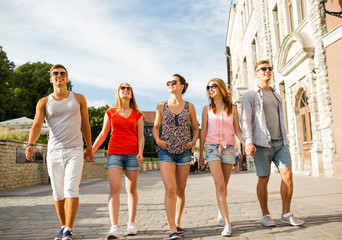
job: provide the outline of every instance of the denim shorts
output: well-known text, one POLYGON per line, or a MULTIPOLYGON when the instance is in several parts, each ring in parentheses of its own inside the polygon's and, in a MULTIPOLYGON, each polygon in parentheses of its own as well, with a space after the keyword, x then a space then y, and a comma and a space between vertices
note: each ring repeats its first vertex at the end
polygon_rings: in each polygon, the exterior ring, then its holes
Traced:
POLYGON ((137 160, 137 154, 126 155, 114 154, 109 154, 107 158, 107 169, 112 167, 119 168, 125 170, 137 170, 141 167, 140 166, 137 160))
POLYGON ((286 168, 291 169, 292 167, 291 156, 288 147, 283 144, 283 140, 272 140, 271 143, 271 148, 263 147, 259 146, 255 146, 257 150, 254 156, 254 161, 256 169, 257 175, 258 176, 269 176, 270 174, 271 165, 272 161, 275 164, 279 171, 286 168))
POLYGON ((158 153, 159 163, 162 162, 169 162, 174 163, 177 165, 183 165, 190 164, 191 162, 191 150, 189 149, 185 150, 183 153, 179 154, 174 154, 170 153, 165 149, 161 149, 158 153))
POLYGON ((205 160, 208 162, 215 161, 217 160, 223 162, 221 163, 230 164, 235 164, 235 150, 234 146, 230 145, 228 145, 222 149, 221 154, 219 151, 219 144, 206 144, 205 147, 205 160))

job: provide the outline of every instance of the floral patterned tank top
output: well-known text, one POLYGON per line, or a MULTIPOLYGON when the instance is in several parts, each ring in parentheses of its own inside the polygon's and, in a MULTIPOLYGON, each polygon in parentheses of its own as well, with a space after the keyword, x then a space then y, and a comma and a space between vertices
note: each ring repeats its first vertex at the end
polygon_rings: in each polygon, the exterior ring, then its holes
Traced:
MULTIPOLYGON (((186 143, 191 141, 190 126, 189 102, 186 101, 183 109, 180 114, 175 114, 170 111, 168 105, 168 101, 166 101, 164 105, 162 116, 162 133, 160 139, 171 144, 165 149, 170 153, 175 154, 179 154, 183 153, 186 149, 183 145, 186 143)), ((160 147, 156 150, 159 151, 160 147)))

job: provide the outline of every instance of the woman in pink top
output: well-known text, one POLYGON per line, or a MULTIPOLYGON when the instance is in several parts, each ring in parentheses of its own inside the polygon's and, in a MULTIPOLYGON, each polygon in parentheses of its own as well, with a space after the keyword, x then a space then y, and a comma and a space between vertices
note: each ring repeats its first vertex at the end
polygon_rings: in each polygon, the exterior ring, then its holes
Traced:
POLYGON ((232 232, 228 214, 227 195, 227 187, 229 179, 235 159, 235 144, 234 133, 239 139, 244 146, 241 129, 238 120, 238 113, 236 105, 233 105, 231 95, 227 90, 227 88, 223 80, 215 77, 214 79, 210 80, 206 88, 208 93, 210 104, 203 108, 202 117, 202 127, 200 137, 200 154, 199 163, 201 167, 204 167, 204 158, 203 153, 205 144, 205 157, 208 164, 215 183, 216 193, 219 210, 220 225, 225 227, 221 234, 223 236, 230 236, 232 232))

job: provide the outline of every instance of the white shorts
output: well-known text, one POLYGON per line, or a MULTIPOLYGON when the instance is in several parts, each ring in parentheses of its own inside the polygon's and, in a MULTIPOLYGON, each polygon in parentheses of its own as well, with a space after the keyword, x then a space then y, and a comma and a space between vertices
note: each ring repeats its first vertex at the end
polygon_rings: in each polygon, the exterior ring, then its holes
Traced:
POLYGON ((84 161, 83 152, 83 147, 76 147, 74 148, 63 149, 57 150, 48 150, 47 157, 47 166, 53 192, 53 197, 56 201, 60 201, 66 198, 75 198, 79 196, 79 186, 82 176, 83 165, 84 161))

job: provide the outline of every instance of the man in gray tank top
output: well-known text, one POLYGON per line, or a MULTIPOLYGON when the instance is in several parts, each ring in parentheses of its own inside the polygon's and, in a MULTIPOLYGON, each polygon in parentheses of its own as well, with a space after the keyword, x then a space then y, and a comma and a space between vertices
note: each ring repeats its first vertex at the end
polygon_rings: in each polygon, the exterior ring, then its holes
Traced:
POLYGON ((88 113, 86 100, 83 95, 71 92, 67 90, 68 74, 66 68, 62 65, 58 64, 51 67, 50 72, 50 81, 53 85, 53 93, 39 100, 37 104, 34 120, 30 133, 29 140, 26 150, 26 159, 33 161, 34 144, 40 136, 41 129, 45 119, 49 127, 49 137, 47 157, 47 165, 55 202, 55 207, 61 226, 58 235, 53 239, 58 240, 72 240, 72 229, 78 208, 79 198, 79 185, 81 180, 84 160, 85 158, 89 163, 92 159, 92 148, 90 127, 88 117, 88 113), (87 145, 87 149, 83 154, 83 146, 82 133, 87 145))
POLYGON ((264 60, 257 63, 255 67, 255 74, 259 83, 254 90, 249 90, 243 95, 242 102, 242 134, 246 143, 245 150, 248 155, 254 156, 254 161, 258 178, 257 189, 257 194, 262 212, 262 224, 269 227, 276 225, 271 217, 268 207, 268 193, 267 189, 270 173, 271 163, 273 162, 279 170, 282 179, 281 186, 282 209, 281 222, 292 225, 301 225, 305 222, 294 217, 290 210, 291 201, 293 192, 293 185, 291 156, 288 147, 288 141, 285 126, 285 120, 282 101, 280 96, 274 89, 269 86, 272 74, 272 69, 268 60, 264 60))

